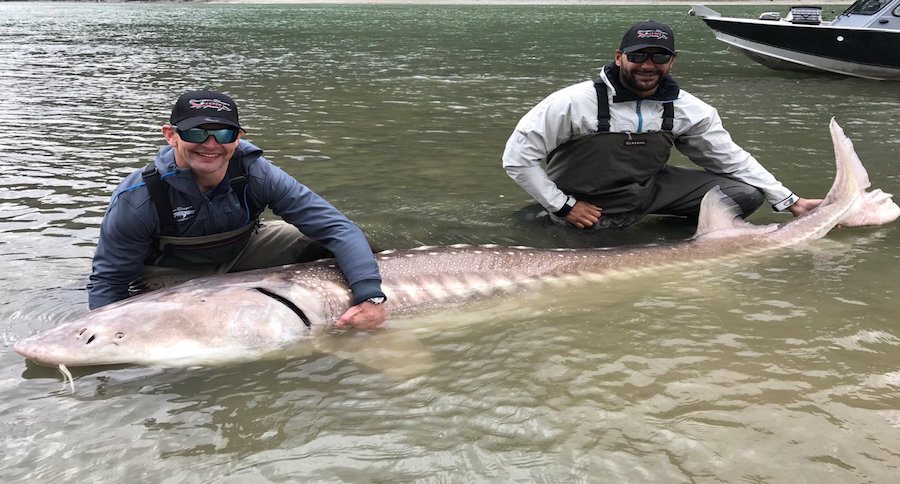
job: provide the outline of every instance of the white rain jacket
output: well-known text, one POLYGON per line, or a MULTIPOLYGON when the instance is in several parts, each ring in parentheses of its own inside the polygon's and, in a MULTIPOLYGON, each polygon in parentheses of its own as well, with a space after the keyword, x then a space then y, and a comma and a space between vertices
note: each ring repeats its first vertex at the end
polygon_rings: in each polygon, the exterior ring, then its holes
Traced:
MULTIPOLYGON (((547 157, 554 149, 570 140, 598 133, 598 103, 593 81, 586 81, 558 90, 540 102, 521 119, 507 142, 502 158, 503 166, 509 176, 550 212, 559 211, 569 199, 548 177, 544 169, 547 157)), ((776 210, 784 210, 799 198, 785 187, 751 155, 736 144, 724 128, 716 109, 685 91, 679 90, 674 102, 674 124, 675 148, 699 166, 713 173, 727 175, 762 190, 766 198, 776 210)), ((617 79, 611 80, 608 74, 615 64, 609 64, 601 73, 601 78, 608 88, 611 132, 638 133, 661 130, 664 100, 638 99, 623 90, 617 79)))

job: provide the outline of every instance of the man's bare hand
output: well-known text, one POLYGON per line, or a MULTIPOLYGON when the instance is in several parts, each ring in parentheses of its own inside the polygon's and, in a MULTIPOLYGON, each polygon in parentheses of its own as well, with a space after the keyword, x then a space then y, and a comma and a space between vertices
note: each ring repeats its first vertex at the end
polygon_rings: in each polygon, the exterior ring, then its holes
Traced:
POLYGON ((570 211, 564 218, 565 220, 579 229, 585 229, 597 223, 601 214, 601 209, 598 207, 588 202, 582 201, 577 201, 570 211))
POLYGON ((350 307, 339 319, 334 326, 340 328, 351 326, 361 330, 372 330, 376 328, 384 322, 386 318, 385 304, 377 304, 367 301, 365 301, 357 305, 350 307))
POLYGON ((787 208, 793 215, 795 217, 801 216, 817 207, 822 203, 823 199, 809 199, 799 198, 796 202, 787 208))

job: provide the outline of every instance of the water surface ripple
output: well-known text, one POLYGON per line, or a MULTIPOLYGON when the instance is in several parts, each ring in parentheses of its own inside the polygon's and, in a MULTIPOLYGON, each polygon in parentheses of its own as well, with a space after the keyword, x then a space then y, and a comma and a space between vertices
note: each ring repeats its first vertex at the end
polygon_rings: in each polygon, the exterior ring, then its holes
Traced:
MULTIPOLYGON (((153 158, 174 96, 186 89, 208 87, 227 91, 239 100, 249 139, 265 149, 268 157, 348 213, 383 247, 406 248, 424 244, 493 243, 551 247, 620 245, 686 238, 692 230, 664 221, 649 221, 626 233, 603 237, 574 234, 528 220, 528 198, 499 168, 502 146, 521 114, 558 87, 590 77, 609 59, 621 33, 635 19, 654 17, 676 26, 680 53, 674 73, 685 88, 716 106, 735 139, 801 196, 822 196, 831 183, 833 157, 826 123, 835 115, 847 131, 877 186, 898 193, 900 98, 895 84, 771 72, 728 50, 681 6, 612 7, 80 4, 0 3, 0 200, 0 476, 4 482, 125 482, 397 481, 462 482, 894 482, 900 470, 900 337, 895 299, 900 235, 897 226, 840 231, 810 246, 765 257, 535 292, 399 321, 381 335, 377 346, 405 348, 381 368, 354 360, 367 346, 337 355, 311 351, 292 359, 218 368, 76 368, 75 394, 63 390, 56 370, 26 366, 11 350, 12 342, 85 312, 84 285, 104 209, 117 180, 153 158)), ((722 11, 752 15, 772 6, 731 6, 722 11)), ((785 217, 762 210, 751 219, 758 223, 784 221, 785 217)))

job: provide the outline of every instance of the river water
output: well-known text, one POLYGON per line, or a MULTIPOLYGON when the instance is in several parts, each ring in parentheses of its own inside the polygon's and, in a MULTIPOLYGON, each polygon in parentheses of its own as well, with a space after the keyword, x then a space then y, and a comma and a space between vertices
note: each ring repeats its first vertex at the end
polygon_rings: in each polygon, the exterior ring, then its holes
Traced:
MULTIPOLYGON (((172 102, 185 89, 208 87, 229 92, 238 100, 249 138, 279 165, 342 209, 385 248, 460 243, 493 243, 547 247, 639 244, 687 238, 691 228, 654 219, 613 237, 577 234, 529 220, 528 197, 504 174, 498 158, 519 116, 556 88, 591 77, 611 56, 625 27, 650 16, 675 26, 681 52, 674 73, 683 87, 716 106, 735 139, 801 196, 821 197, 832 183, 833 157, 826 123, 835 115, 851 137, 876 186, 900 193, 900 91, 894 83, 772 72, 727 49, 684 6, 622 7, 243 5, 2 3, 0 7, 0 311, 0 477, 5 482, 479 481, 732 482, 893 482, 900 471, 900 341, 896 303, 900 225, 841 231, 807 246, 760 258, 657 273, 572 288, 547 290, 414 318, 381 332, 386 341, 412 326, 420 348, 415 362, 399 357, 387 366, 416 371, 382 371, 349 358, 316 351, 285 361, 196 369, 106 368, 76 371, 75 392, 63 391, 56 370, 29 367, 11 350, 13 342, 86 311, 85 284, 101 218, 112 189, 123 176, 152 159, 172 102)), ((784 222, 786 216, 763 209, 750 218, 754 223, 784 222)), ((772 5, 721 7, 722 12, 754 15, 772 5)))

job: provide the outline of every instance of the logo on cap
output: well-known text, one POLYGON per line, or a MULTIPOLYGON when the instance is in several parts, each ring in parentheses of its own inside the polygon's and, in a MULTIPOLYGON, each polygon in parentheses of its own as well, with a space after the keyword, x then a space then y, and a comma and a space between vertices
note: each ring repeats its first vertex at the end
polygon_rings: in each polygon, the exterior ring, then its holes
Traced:
POLYGON ((666 32, 658 29, 651 30, 637 30, 637 38, 641 39, 645 39, 649 38, 663 40, 668 40, 668 36, 666 32))
POLYGON ((232 111, 231 105, 218 99, 192 99, 188 102, 191 109, 214 109, 219 112, 224 111, 232 111))

